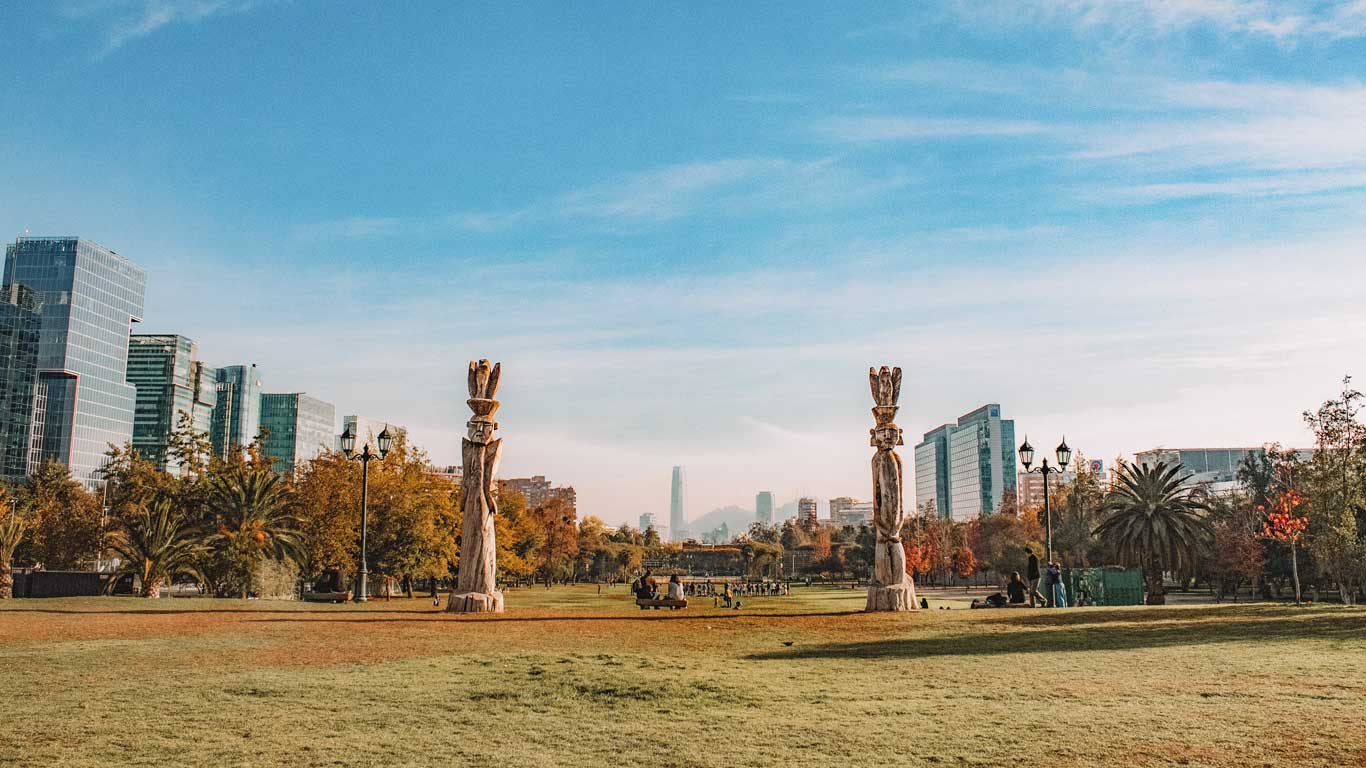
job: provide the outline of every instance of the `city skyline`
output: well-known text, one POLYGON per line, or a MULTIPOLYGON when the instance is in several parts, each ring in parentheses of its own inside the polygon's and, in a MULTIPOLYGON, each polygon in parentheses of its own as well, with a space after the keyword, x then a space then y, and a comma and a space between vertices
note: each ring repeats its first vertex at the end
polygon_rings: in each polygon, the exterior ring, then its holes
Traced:
POLYGON ((258 361, 267 381, 404 424, 437 465, 458 462, 465 361, 497 356, 509 373, 501 413, 505 476, 548 475, 575 484, 584 510, 617 524, 657 510, 672 465, 687 465, 692 516, 774 489, 777 496, 868 494, 865 368, 894 363, 907 371, 898 424, 916 436, 983 402, 1003 402, 1023 435, 1066 437, 1078 451, 1107 461, 1159 446, 1309 445, 1299 414, 1332 395, 1366 350, 1366 314, 1348 289, 1366 279, 1359 253, 1366 196, 1366 139, 1347 129, 1365 118, 1361 30, 1308 3, 1217 14, 1213 4, 1037 5, 967 18, 951 3, 902 8, 810 6, 757 29, 738 9, 678 8, 599 15, 574 7, 511 11, 498 20, 476 10, 386 11, 367 18, 318 13, 310 3, 200 4, 200 11, 150 15, 151 3, 24 5, 6 14, 14 41, 0 56, 0 70, 24 85, 0 134, 0 227, 5 239, 75 231, 128 257, 149 273, 143 333, 184 334, 213 362, 258 361))

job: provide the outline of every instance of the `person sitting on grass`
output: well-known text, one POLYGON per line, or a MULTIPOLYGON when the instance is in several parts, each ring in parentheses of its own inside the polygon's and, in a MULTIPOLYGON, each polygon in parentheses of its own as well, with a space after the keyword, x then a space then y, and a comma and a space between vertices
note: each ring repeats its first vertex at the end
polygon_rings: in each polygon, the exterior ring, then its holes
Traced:
POLYGON ((1026 603, 1027 599, 1027 593, 1026 586, 1018 570, 1011 573, 1010 580, 1007 586, 1008 602, 1012 605, 1022 605, 1026 603))
POLYGON ((683 586, 679 577, 677 574, 672 574, 668 583, 666 595, 667 599, 680 601, 684 600, 684 593, 683 586))

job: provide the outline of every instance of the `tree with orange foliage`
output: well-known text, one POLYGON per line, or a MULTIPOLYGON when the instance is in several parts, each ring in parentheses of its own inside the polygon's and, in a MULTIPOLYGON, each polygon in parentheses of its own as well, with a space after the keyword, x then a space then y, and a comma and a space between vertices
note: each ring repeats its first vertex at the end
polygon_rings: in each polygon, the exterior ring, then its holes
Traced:
POLYGON ((1299 493, 1292 489, 1281 493, 1263 525, 1262 538, 1289 543, 1290 547, 1295 600, 1298 605, 1301 601, 1301 588, 1298 570, 1297 555, 1297 544, 1302 538, 1308 526, 1308 518, 1294 514, 1296 509, 1302 503, 1302 499, 1299 493))
POLYGON ((977 561, 973 551, 968 545, 964 545, 957 548, 954 552, 952 558, 952 563, 954 570, 961 578, 968 579, 975 573, 977 566, 977 561))
POLYGON ((913 576, 922 576, 925 572, 924 561, 921 555, 921 549, 913 536, 902 536, 902 545, 905 558, 907 572, 913 576))

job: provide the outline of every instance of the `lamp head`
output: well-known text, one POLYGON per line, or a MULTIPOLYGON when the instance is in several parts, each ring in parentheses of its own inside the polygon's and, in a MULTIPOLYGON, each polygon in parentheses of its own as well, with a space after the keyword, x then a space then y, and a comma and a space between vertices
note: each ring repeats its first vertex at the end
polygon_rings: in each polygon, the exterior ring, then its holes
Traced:
POLYGON ((1072 450, 1066 445, 1065 436, 1063 440, 1056 449, 1057 458, 1060 469, 1065 469, 1070 462, 1072 455, 1072 450))

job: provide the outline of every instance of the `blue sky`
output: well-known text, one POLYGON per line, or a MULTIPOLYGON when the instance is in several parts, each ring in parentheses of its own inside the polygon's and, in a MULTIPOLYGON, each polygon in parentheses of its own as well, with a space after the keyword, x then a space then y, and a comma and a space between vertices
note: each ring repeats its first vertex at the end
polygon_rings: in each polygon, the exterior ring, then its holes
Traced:
POLYGON ((128 255, 150 272, 145 330, 190 335, 210 363, 260 363, 268 391, 308 391, 352 411, 405 424, 437 461, 456 461, 464 418, 463 367, 475 356, 504 362, 505 476, 538 473, 578 486, 582 510, 616 522, 667 509, 670 465, 689 466, 693 515, 727 503, 751 506, 754 493, 868 496, 868 364, 898 364, 907 370, 900 421, 909 438, 993 400, 1040 446, 1066 435, 1076 449, 1105 459, 1156 446, 1306 443, 1298 413, 1322 401, 1365 356, 1366 3, 1115 0, 989 3, 656 3, 398 4, 253 0, 75 0, 0 7, 7 44, 0 52, 0 231, 84 235, 128 255))

